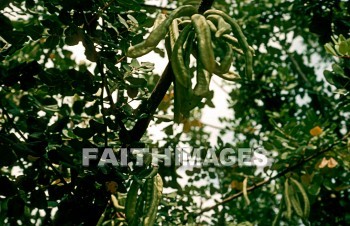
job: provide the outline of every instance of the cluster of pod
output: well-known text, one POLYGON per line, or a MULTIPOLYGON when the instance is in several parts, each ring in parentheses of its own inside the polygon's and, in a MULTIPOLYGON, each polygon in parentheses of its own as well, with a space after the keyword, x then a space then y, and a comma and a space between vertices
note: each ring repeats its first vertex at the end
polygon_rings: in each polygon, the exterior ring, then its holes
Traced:
POLYGON ((310 213, 310 203, 306 192, 302 184, 296 180, 292 178, 288 178, 285 180, 284 187, 284 199, 286 207, 286 216, 290 221, 293 210, 298 216, 302 218, 307 219, 310 213), (302 197, 303 203, 303 209, 301 205, 301 200, 302 197), (301 198, 299 196, 300 193, 301 197, 301 198))
POLYGON ((126 55, 132 58, 143 56, 153 50, 164 37, 170 46, 170 56, 169 57, 175 77, 174 82, 174 122, 180 122, 183 116, 187 117, 190 111, 199 104, 202 98, 210 95, 209 85, 212 75, 214 74, 226 80, 235 81, 240 77, 237 73, 229 71, 233 61, 233 52, 243 55, 245 59, 245 79, 249 80, 253 80, 252 59, 254 53, 253 48, 249 46, 241 29, 235 20, 222 11, 212 9, 208 10, 202 14, 198 14, 196 8, 190 5, 185 5, 175 9, 166 19, 163 14, 155 20, 154 28, 148 37, 142 42, 129 48, 126 55), (192 88, 192 74, 190 68, 192 54, 196 60, 196 84, 192 88))
POLYGON ((142 225, 146 226, 155 224, 158 207, 162 197, 163 187, 163 182, 161 177, 158 173, 158 167, 153 166, 148 168, 133 176, 133 179, 126 197, 125 206, 125 217, 128 225, 134 226, 142 225), (138 192, 141 191, 141 193, 138 192))

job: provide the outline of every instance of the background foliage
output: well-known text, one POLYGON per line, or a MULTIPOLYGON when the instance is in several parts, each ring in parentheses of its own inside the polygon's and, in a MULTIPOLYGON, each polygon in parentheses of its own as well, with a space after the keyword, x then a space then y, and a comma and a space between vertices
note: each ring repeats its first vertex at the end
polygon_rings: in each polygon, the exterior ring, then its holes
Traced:
MULTIPOLYGON (((164 117, 154 117, 154 124, 165 127, 166 138, 161 141, 149 139, 147 133, 139 140, 127 140, 121 131, 133 128, 134 122, 146 116, 132 106, 148 99, 159 77, 152 72, 158 62, 141 62, 124 57, 126 49, 132 44, 139 43, 152 25, 156 14, 161 12, 167 14, 170 10, 160 7, 163 1, 141 1, 53 0, 8 0, 0 2, 0 49, 0 99, 0 164, 1 168, 0 185, 0 222, 11 225, 95 225, 105 210, 104 223, 116 222, 124 216, 107 204, 111 194, 118 194, 120 198, 126 193, 132 172, 126 167, 97 167, 96 163, 87 168, 82 166, 82 147, 119 147, 125 145, 155 147, 173 147, 178 144, 209 148, 209 130, 201 122, 201 109, 195 109, 188 120, 176 126, 164 116, 172 114, 172 88, 168 91, 156 113, 164 117), (66 46, 74 46, 80 42, 85 48, 86 62, 75 62, 66 46)), ((301 223, 315 225, 350 225, 349 169, 350 163, 348 132, 349 134, 350 46, 349 1, 342 0, 312 1, 240 1, 216 0, 213 7, 224 11, 237 19, 249 43, 255 50, 254 64, 255 80, 222 84, 229 93, 228 104, 233 117, 221 118, 221 137, 231 136, 229 141, 216 137, 215 149, 262 146, 273 159, 271 165, 259 170, 254 167, 216 167, 212 165, 185 170, 189 182, 179 185, 179 171, 174 167, 160 166, 159 171, 167 188, 159 208, 157 224, 172 225, 191 224, 233 225, 243 222, 259 225, 271 225, 280 210, 280 225, 297 225, 301 223), (294 213, 289 221, 286 217, 282 198, 284 179, 291 176, 303 184, 311 203, 311 212, 308 219, 301 219, 294 213), (250 205, 241 197, 244 178, 248 179, 250 205), (327 54, 324 47, 326 43, 334 49, 327 54), (205 210, 204 206, 214 206, 205 210), (328 70, 322 73, 328 64, 328 70)), ((169 1, 166 8, 173 9, 182 4, 199 4, 199 1, 169 1)), ((160 45, 156 52, 161 56, 165 56, 164 48, 160 45)))

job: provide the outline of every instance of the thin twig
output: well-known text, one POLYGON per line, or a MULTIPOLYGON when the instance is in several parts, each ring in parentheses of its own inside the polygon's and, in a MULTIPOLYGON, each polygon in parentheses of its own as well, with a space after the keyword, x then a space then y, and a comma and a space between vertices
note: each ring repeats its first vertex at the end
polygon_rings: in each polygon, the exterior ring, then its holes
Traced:
POLYGON ((164 7, 154 5, 150 5, 142 3, 143 4, 139 4, 142 6, 146 8, 161 9, 159 10, 172 11, 176 9, 164 7))
POLYGON ((302 70, 298 62, 297 62, 292 54, 286 50, 285 52, 286 52, 288 56, 291 60, 291 61, 295 67, 297 71, 305 82, 308 84, 306 85, 311 85, 310 81, 307 78, 305 74, 302 70))
MULTIPOLYGON (((327 152, 332 150, 332 149, 350 136, 350 131, 349 133, 345 135, 342 139, 328 147, 316 153, 315 154, 308 157, 300 160, 299 162, 294 165, 283 170, 274 176, 270 178, 257 183, 247 189, 248 193, 274 180, 279 178, 296 169, 313 159, 327 152)), ((243 195, 243 191, 241 191, 222 200, 222 201, 218 202, 212 206, 203 209, 199 212, 194 215, 194 217, 195 217, 199 216, 205 212, 207 212, 214 209, 243 195)))
POLYGON ((198 13, 202 14, 206 11, 211 8, 211 7, 214 2, 214 0, 202 0, 200 4, 198 9, 198 13))
POLYGON ((112 108, 113 110, 114 103, 112 98, 108 92, 107 90, 109 90, 107 85, 106 82, 106 78, 105 74, 103 70, 103 67, 100 60, 98 60, 97 63, 97 67, 101 75, 101 81, 102 79, 101 86, 101 94, 100 98, 101 106, 101 111, 103 119, 105 134, 104 139, 104 143, 105 147, 108 147, 108 134, 107 119, 104 106, 104 97, 103 99, 104 94, 104 90, 106 89, 107 95, 112 108))
MULTIPOLYGON (((96 13, 89 21, 87 25, 90 26, 90 25, 93 21, 98 19, 99 15, 96 13)), ((100 11, 102 12, 108 8, 115 0, 112 0, 106 4, 100 11)))
POLYGON ((201 124, 207 127, 210 127, 214 129, 220 130, 224 130, 224 128, 211 124, 203 122, 201 122, 201 124))

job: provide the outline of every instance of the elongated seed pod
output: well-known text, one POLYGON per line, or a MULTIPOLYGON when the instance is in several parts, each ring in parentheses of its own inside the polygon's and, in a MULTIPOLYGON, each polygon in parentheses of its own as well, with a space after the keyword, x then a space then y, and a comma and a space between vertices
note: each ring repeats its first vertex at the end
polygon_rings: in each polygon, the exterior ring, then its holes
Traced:
POLYGON ((193 26, 195 30, 197 37, 197 41, 199 58, 203 64, 204 68, 210 73, 214 72, 215 64, 215 58, 213 48, 211 41, 211 32, 209 27, 204 16, 199 14, 193 14, 191 18, 193 26))
POLYGON ((246 205, 250 205, 250 202, 247 191, 247 187, 248 177, 245 177, 244 181, 243 179, 243 195, 246 202, 246 205))
POLYGON ((138 192, 140 185, 136 180, 133 180, 133 181, 127 194, 126 202, 125 207, 125 214, 127 222, 131 223, 132 222, 133 222, 135 215, 137 200, 138 196, 138 192))
POLYGON ((215 35, 217 38, 222 36, 224 34, 229 34, 232 30, 231 26, 222 18, 220 17, 218 21, 218 30, 215 35))
POLYGON ((187 88, 191 86, 191 83, 188 65, 186 65, 184 59, 183 46, 189 33, 191 29, 191 25, 187 25, 184 29, 180 34, 174 46, 171 58, 172 68, 175 75, 176 82, 179 82, 183 87, 187 88))
POLYGON ((207 10, 204 14, 205 16, 214 15, 218 15, 222 17, 225 21, 231 25, 232 31, 237 38, 241 47, 242 48, 245 55, 246 67, 246 77, 249 81, 254 79, 253 74, 253 56, 252 51, 251 51, 244 35, 241 29, 235 20, 223 12, 218 10, 210 9, 211 10, 207 10))
POLYGON ((230 81, 236 82, 240 80, 241 79, 239 75, 237 73, 230 71, 229 73, 221 74, 215 74, 219 77, 225 80, 230 81))
MULTIPOLYGON (((182 116, 187 116, 189 112, 189 106, 194 105, 196 106, 196 103, 193 103, 192 100, 193 93, 191 79, 191 75, 189 67, 190 63, 190 59, 191 53, 194 48, 195 44, 194 42, 195 32, 191 29, 187 37, 185 44, 183 56, 183 59, 186 70, 182 75, 183 79, 187 79, 189 84, 188 87, 183 86, 179 81, 175 79, 174 86, 174 122, 178 123, 182 121, 182 116)), ((173 69, 174 73, 175 75, 175 71, 173 69)), ((190 26, 192 27, 192 25, 188 25, 190 26)), ((175 77, 176 79, 176 74, 175 77)))
POLYGON ((208 94, 209 90, 210 80, 212 75, 207 71, 204 68, 200 61, 197 61, 197 73, 196 78, 197 82, 195 86, 193 91, 194 95, 205 97, 208 94))
POLYGON ((113 205, 116 209, 116 210, 120 211, 124 211, 125 209, 125 207, 121 205, 120 205, 118 200, 114 194, 111 194, 111 201, 113 205))
POLYGON ((216 24, 217 31, 215 33, 215 37, 220 37, 224 34, 229 34, 232 30, 231 25, 226 22, 221 16, 217 15, 210 15, 205 18, 215 24, 216 24))
POLYGON ((285 180, 284 187, 284 198, 287 210, 287 219, 291 219, 292 209, 289 193, 290 193, 289 187, 288 178, 285 180))
POLYGON ((172 50, 174 46, 177 39, 178 39, 179 35, 178 21, 176 19, 172 21, 169 31, 170 39, 170 43, 172 50))
POLYGON ((154 225, 154 224, 156 217, 157 209, 162 196, 163 184, 162 180, 159 174, 158 174, 152 179, 153 183, 152 194, 152 198, 151 203, 147 212, 145 216, 143 225, 146 226, 150 225, 154 225))
POLYGON ((163 21, 167 19, 167 16, 165 14, 161 13, 159 13, 156 18, 153 25, 152 30, 155 30, 163 21))
POLYGON ((153 193, 154 186, 154 182, 153 178, 149 178, 151 179, 146 179, 146 180, 143 187, 142 191, 142 195, 144 199, 145 203, 144 204, 144 211, 146 214, 149 210, 152 203, 152 199, 154 198, 153 193))
POLYGON ((239 48, 238 41, 236 38, 230 35, 226 34, 225 34, 222 36, 223 40, 224 40, 231 45, 232 50, 237 53, 241 55, 244 55, 245 54, 243 50, 239 48))
POLYGON ((303 198, 304 206, 303 214, 304 218, 307 218, 309 216, 310 210, 310 202, 306 192, 302 184, 293 178, 291 178, 291 182, 297 187, 301 194, 303 198))
MULTIPOLYGON (((193 50, 196 46, 194 40, 195 36, 195 32, 191 29, 187 37, 184 48, 184 61, 185 65, 190 65, 191 62, 189 61, 191 60, 190 57, 193 50)), ((190 77, 192 78, 191 75, 190 77)), ((191 24, 190 26, 192 26, 191 24)))
POLYGON ((233 59, 233 51, 231 47, 228 43, 224 42, 223 43, 224 47, 226 52, 225 53, 220 62, 220 65, 218 64, 217 63, 214 71, 214 74, 224 74, 228 72, 231 66, 233 59))
POLYGON ((180 29, 182 29, 186 26, 190 24, 191 24, 191 20, 190 19, 186 19, 184 20, 180 20, 178 23, 179 30, 180 29))
POLYGON ((237 47, 239 43, 238 40, 239 39, 237 39, 231 35, 227 34, 224 34, 222 37, 228 42, 233 45, 237 47))
POLYGON ((294 210, 299 217, 303 217, 304 215, 303 216, 303 211, 301 207, 299 199, 297 199, 298 195, 298 194, 294 192, 295 193, 290 195, 291 204, 294 210))
POLYGON ((129 47, 129 48, 126 54, 127 57, 135 58, 146 54, 155 48, 158 44, 166 35, 168 33, 169 27, 174 19, 179 17, 186 16, 190 16, 196 12, 197 11, 195 7, 189 5, 185 5, 178 8, 171 13, 168 18, 164 20, 161 24, 154 29, 147 38, 147 39, 140 43, 134 46, 129 47))
POLYGON ((212 21, 208 20, 207 19, 207 23, 212 33, 213 31, 214 35, 217 31, 217 27, 216 26, 212 21))

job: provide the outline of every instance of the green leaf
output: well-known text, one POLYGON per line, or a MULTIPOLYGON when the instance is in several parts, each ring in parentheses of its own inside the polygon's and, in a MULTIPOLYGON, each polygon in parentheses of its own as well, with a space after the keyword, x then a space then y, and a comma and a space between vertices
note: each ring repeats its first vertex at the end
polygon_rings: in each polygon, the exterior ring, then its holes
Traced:
POLYGON ((7 203, 7 215, 10 217, 17 218, 17 219, 22 217, 23 213, 24 215, 25 204, 24 200, 20 197, 18 196, 13 196, 15 197, 10 198, 7 203))
POLYGON ((143 78, 137 78, 130 76, 128 77, 126 77, 125 80, 129 82, 132 87, 142 88, 147 86, 147 80, 146 80, 143 78))
POLYGON ((80 28, 73 26, 69 26, 65 31, 65 43, 70 46, 72 46, 76 45, 81 41, 83 41, 84 37, 84 33, 81 28, 80 28))
POLYGON ((330 71, 328 70, 324 70, 324 71, 323 73, 325 78, 327 82, 333 85, 335 85, 334 80, 333 82, 333 78, 334 74, 330 71))
POLYGON ((321 190, 320 185, 316 184, 311 184, 308 188, 308 193, 311 195, 317 196, 319 194, 320 190, 321 190))
POLYGON ((95 131, 90 128, 83 128, 77 127, 73 129, 73 133, 78 136, 82 138, 87 139, 91 138, 95 133, 95 131))
POLYGON ((130 63, 130 66, 134 68, 139 68, 140 66, 140 65, 137 59, 133 58, 130 63))
POLYGON ((138 22, 132 15, 128 14, 127 16, 129 20, 130 19, 133 23, 138 24, 138 22))
POLYGON ((332 44, 330 43, 328 43, 324 45, 325 48, 327 52, 335 56, 337 56, 338 55, 334 49, 332 44))
POLYGON ((332 70, 333 68, 334 73, 341 75, 345 77, 344 72, 344 71, 338 64, 334 63, 332 66, 332 70))
POLYGON ((0 157, 1 155, 0 163, 0 167, 9 166, 13 165, 17 160, 17 158, 15 154, 9 146, 3 143, 0 143, 0 157))
POLYGON ((25 26, 24 30, 26 33, 27 34, 34 40, 40 39, 42 36, 42 32, 43 34, 44 28, 42 26, 38 25, 28 25, 26 26, 25 26))
POLYGON ((97 133, 104 133, 105 131, 105 125, 96 121, 92 119, 89 122, 90 128, 97 133))
POLYGON ((31 192, 30 201, 31 206, 35 208, 42 209, 46 209, 48 206, 45 193, 44 192, 42 189, 38 189, 40 190, 35 190, 31 192))
POLYGON ((49 36, 46 40, 44 46, 46 47, 44 48, 54 49, 56 48, 59 42, 59 38, 60 40, 59 36, 49 36))
POLYGON ((339 44, 339 52, 343 55, 349 55, 350 53, 350 39, 345 41, 344 41, 339 44))
POLYGON ((83 44, 85 48, 85 52, 84 52, 87 59, 93 62, 96 62, 98 58, 98 55, 95 49, 94 43, 92 41, 89 37, 90 36, 84 35, 83 44))
POLYGON ((0 195, 7 197, 14 196, 17 192, 17 188, 14 182, 10 180, 5 176, 0 176, 0 182, 1 186, 0 187, 0 195))
POLYGON ((129 27, 125 19, 123 18, 118 14, 118 18, 121 24, 122 23, 126 28, 130 28, 129 27))

